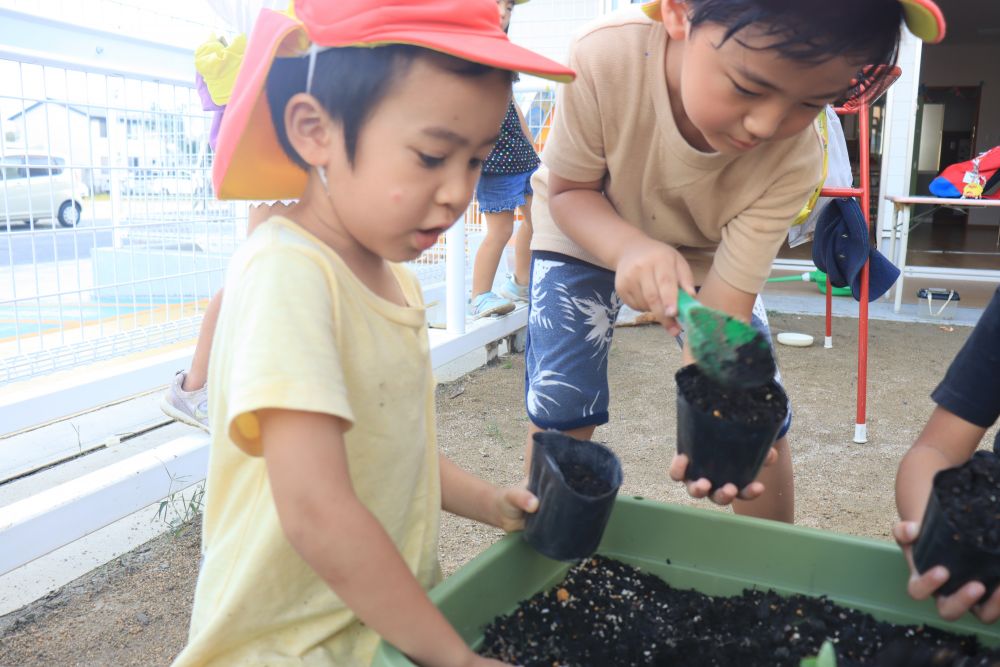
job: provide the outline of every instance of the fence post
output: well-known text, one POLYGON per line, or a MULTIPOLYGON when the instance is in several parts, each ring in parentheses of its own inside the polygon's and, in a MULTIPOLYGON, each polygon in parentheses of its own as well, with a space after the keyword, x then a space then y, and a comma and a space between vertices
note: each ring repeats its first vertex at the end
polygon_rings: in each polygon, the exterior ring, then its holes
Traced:
POLYGON ((448 333, 454 335, 461 335, 465 333, 466 314, 465 310, 465 246, 466 242, 465 231, 466 213, 446 232, 446 324, 448 333))

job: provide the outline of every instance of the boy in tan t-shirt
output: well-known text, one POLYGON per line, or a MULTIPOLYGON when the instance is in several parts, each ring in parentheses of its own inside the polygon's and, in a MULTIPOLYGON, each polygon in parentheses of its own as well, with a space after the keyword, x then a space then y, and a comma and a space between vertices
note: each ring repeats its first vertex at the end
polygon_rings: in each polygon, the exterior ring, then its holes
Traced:
MULTIPOLYGON (((790 225, 809 204, 823 178, 823 146, 816 124, 823 107, 843 97, 863 65, 894 63, 903 20, 919 37, 936 42, 943 34, 943 20, 931 0, 844 0, 836 3, 748 0, 661 0, 604 18, 585 29, 571 47, 570 64, 579 74, 575 84, 559 88, 555 119, 534 185, 534 231, 526 373, 526 403, 533 430, 556 429, 586 440, 608 419, 607 355, 620 305, 651 312, 671 335, 681 333, 675 318, 678 289, 695 293, 703 303, 749 321, 767 333, 766 314, 757 295, 790 225)), ((710 495, 719 504, 735 503, 736 512, 791 522, 794 514, 792 471, 786 435, 790 418, 782 429, 768 468, 744 490, 728 484, 710 495)), ((710 483, 703 479, 687 483, 688 492, 697 498, 709 495, 710 483)), ((671 465, 671 478, 682 481, 687 462, 682 455, 671 465)))

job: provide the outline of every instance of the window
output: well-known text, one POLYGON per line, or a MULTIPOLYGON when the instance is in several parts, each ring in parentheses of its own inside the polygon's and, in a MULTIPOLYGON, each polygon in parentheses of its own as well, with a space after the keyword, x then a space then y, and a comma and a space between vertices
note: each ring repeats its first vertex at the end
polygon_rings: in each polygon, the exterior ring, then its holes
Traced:
POLYGON ((18 165, 24 165, 24 158, 20 156, 0 157, 0 162, 3 166, 3 170, 4 178, 9 180, 23 178, 27 176, 25 168, 18 165))
POLYGON ((96 133, 99 138, 108 138, 107 127, 107 119, 100 117, 91 117, 90 122, 92 130, 92 134, 96 133))
POLYGON ((58 165, 64 164, 64 160, 60 158, 50 158, 43 156, 29 156, 28 161, 29 169, 27 174, 31 177, 38 177, 62 174, 62 169, 58 165))

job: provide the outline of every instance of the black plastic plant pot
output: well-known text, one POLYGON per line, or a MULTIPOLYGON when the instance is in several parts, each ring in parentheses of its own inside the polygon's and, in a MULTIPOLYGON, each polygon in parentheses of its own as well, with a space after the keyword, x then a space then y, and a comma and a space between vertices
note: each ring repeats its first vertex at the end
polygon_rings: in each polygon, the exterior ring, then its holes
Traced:
POLYGON ((788 407, 787 396, 781 386, 774 380, 763 386, 747 390, 724 388, 706 377, 696 365, 688 365, 675 374, 677 385, 677 453, 688 455, 687 480, 708 478, 714 490, 728 483, 742 489, 756 478, 786 418, 788 407))
POLYGON ((558 432, 549 431, 534 434, 528 489, 539 498, 538 511, 527 515, 523 536, 527 543, 540 553, 555 560, 574 561, 588 557, 596 551, 611 513, 617 493, 622 481, 622 470, 617 456, 608 448, 598 443, 577 440, 558 432))
MULTIPOLYGON (((976 543, 949 519, 943 507, 940 495, 950 483, 954 469, 941 470, 935 475, 933 487, 923 518, 921 532, 913 549, 913 559, 917 570, 922 573, 937 565, 944 565, 949 570, 949 580, 937 590, 937 594, 949 595, 970 581, 981 581, 987 589, 983 599, 988 597, 1000 582, 1000 549, 989 549, 976 543)), ((995 455, 987 452, 977 452, 974 457, 991 457, 995 455)))

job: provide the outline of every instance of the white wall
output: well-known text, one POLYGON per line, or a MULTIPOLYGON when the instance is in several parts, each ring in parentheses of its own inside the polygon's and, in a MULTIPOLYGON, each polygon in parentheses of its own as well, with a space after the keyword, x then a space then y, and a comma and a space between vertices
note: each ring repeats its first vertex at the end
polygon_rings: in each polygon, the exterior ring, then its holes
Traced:
POLYGON ((886 244, 894 223, 893 205, 884 199, 889 195, 904 195, 910 193, 911 169, 911 141, 915 131, 915 119, 917 107, 917 96, 922 55, 921 42, 904 30, 897 63, 903 72, 887 93, 884 147, 881 173, 879 209, 878 219, 881 229, 880 244, 886 244))

